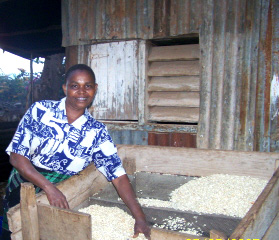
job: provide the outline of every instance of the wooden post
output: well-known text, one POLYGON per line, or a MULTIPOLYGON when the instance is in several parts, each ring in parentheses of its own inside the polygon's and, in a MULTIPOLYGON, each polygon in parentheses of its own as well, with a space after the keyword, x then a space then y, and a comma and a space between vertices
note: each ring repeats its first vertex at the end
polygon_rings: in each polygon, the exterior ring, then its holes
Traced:
POLYGON ((22 183, 21 185, 20 198, 20 211, 21 215, 22 233, 23 240, 38 240, 40 239, 39 234, 39 230, 38 217, 36 199, 35 194, 35 190, 33 184, 29 183, 22 183))
POLYGON ((215 239, 226 240, 227 238, 227 236, 223 233, 214 229, 212 230, 210 230, 210 239, 215 239))

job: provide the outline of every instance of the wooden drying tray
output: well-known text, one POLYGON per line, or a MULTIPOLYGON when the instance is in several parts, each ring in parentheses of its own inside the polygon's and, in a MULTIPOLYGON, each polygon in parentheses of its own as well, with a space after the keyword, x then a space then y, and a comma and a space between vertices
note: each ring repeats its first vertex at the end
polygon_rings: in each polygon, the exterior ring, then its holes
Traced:
MULTIPOLYGON (((275 239, 279 232, 278 210, 279 202, 278 194, 279 190, 279 170, 275 171, 278 166, 279 158, 279 153, 248 152, 209 150, 186 148, 128 145, 118 145, 118 151, 119 155, 128 174, 132 175, 136 172, 141 171, 183 175, 188 176, 205 176, 218 173, 257 177, 265 179, 270 179, 264 190, 246 215, 241 221, 229 239, 249 239, 257 238, 262 240, 269 239, 275 239)), ((38 193, 34 199, 32 187, 28 186, 22 194, 21 209, 19 204, 9 210, 8 215, 9 224, 13 240, 31 240, 35 239, 50 240, 76 239, 91 240, 91 230, 90 215, 73 210, 67 210, 49 206, 45 193, 38 193), (21 219, 21 215, 24 220, 22 223, 21 219)), ((108 183, 101 173, 100 174, 92 164, 78 175, 72 177, 58 184, 57 187, 64 193, 68 200, 71 209, 81 204, 91 196, 107 186, 108 183)), ((175 239, 206 239, 199 237, 169 231, 156 229, 152 229, 152 240, 175 239)), ((228 237, 213 230, 211 232, 211 238, 219 238, 225 239, 228 237)))

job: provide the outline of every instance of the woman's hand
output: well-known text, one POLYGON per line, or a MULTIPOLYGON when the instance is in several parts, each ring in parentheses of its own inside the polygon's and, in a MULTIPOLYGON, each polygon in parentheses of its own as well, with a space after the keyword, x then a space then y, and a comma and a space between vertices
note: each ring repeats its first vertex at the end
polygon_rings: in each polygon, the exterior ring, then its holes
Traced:
POLYGON ((145 215, 142 210, 142 209, 137 200, 134 192, 127 175, 125 174, 113 180, 112 179, 113 186, 114 185, 119 195, 123 201, 130 210, 132 214, 135 219, 134 233, 134 237, 138 237, 139 233, 143 233, 147 239, 150 239, 150 229, 146 221, 145 215))
POLYGON ((57 189, 54 185, 35 169, 29 160, 25 157, 21 155, 15 153, 11 153, 10 157, 10 161, 11 165, 17 169, 21 176, 22 176, 29 181, 40 188, 45 191, 50 204, 51 205, 58 207, 69 209, 69 206, 65 196, 64 195, 61 191, 57 189))
POLYGON ((136 221, 134 227, 134 234, 133 238, 137 238, 139 234, 139 233, 143 233, 146 239, 151 240, 150 235, 151 235, 151 231, 149 226, 148 225, 146 221, 136 221))
POLYGON ((53 206, 62 208, 69 209, 69 206, 66 198, 64 194, 52 184, 48 186, 44 189, 44 190, 47 196, 49 203, 53 206))

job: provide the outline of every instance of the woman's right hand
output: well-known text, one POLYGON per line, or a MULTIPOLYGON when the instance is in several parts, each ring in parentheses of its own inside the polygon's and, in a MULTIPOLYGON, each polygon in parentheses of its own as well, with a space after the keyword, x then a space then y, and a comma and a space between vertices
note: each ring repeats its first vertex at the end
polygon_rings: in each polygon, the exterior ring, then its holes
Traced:
POLYGON ((44 190, 47 196, 49 203, 53 206, 62 208, 69 209, 69 206, 66 198, 64 194, 57 188, 52 184, 49 184, 44 190))
POLYGON ((58 189, 48 180, 35 169, 29 160, 25 157, 19 154, 11 152, 10 157, 10 161, 11 165, 17 169, 21 176, 22 176, 30 182, 44 190, 46 194, 49 201, 50 205, 62 208, 70 209, 66 198, 62 192, 58 189))

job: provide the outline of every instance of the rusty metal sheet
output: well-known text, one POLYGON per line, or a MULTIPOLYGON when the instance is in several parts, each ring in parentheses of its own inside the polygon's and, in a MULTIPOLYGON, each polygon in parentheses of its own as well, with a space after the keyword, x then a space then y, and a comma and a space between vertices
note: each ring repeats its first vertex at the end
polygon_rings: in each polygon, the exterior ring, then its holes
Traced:
POLYGON ((183 147, 197 148, 196 147, 196 136, 195 134, 185 133, 174 133, 176 132, 170 133, 163 133, 149 132, 148 135, 148 145, 163 146, 183 147))
MULTIPOLYGON (((278 39, 278 18, 278 3, 272 0, 264 1, 239 0, 215 1, 208 0, 204 2, 204 21, 201 27, 200 36, 201 60, 201 98, 199 127, 197 137, 198 148, 207 148, 252 151, 278 151, 278 117, 276 114, 275 121, 271 123, 271 112, 270 108, 271 100, 270 93, 272 79, 278 77, 278 39), (273 132, 277 132, 273 136, 273 140, 270 139, 273 132), (271 148, 271 141, 274 147, 271 148)), ((276 103, 274 109, 278 108, 278 103, 276 103)), ((274 115, 277 110, 272 110, 274 115)))
POLYGON ((83 45, 107 40, 142 39, 149 39, 183 35, 191 33, 198 33, 200 25, 202 21, 201 14, 203 4, 202 0, 136 0, 111 0, 107 1, 101 0, 62 0, 62 29, 63 35, 62 46, 67 47, 77 45, 83 45))
POLYGON ((279 1, 273 0, 271 9, 272 13, 271 19, 272 25, 272 62, 271 70, 272 68, 271 79, 271 85, 270 100, 271 98, 270 107, 270 144, 270 151, 272 152, 279 151, 279 1))
POLYGON ((115 130, 109 129, 109 132, 114 143, 117 144, 141 145, 149 145, 162 146, 185 147, 196 148, 196 134, 184 133, 166 133, 168 132, 163 133, 143 131, 123 130, 115 130))
POLYGON ((148 143, 148 132, 146 131, 140 131, 122 130, 109 130, 109 132, 114 143, 116 144, 120 144, 139 145, 147 145, 148 143))

